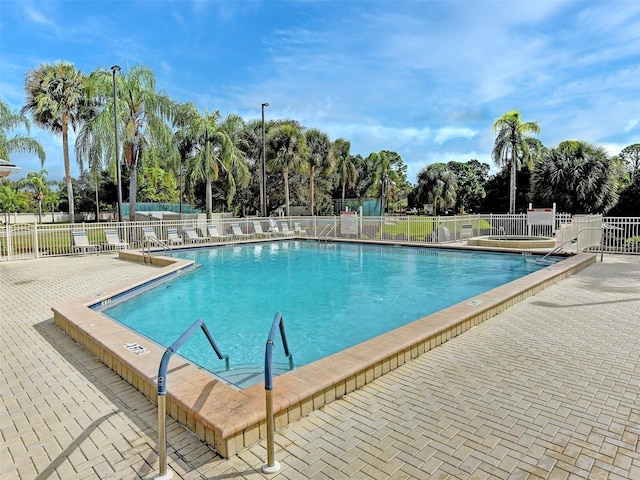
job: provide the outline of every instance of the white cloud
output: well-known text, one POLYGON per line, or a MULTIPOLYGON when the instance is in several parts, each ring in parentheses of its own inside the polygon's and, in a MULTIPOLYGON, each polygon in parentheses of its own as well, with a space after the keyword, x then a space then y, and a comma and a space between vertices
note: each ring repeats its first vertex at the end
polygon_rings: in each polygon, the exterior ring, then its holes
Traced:
POLYGON ((436 144, 440 145, 452 139, 459 138, 465 138, 470 139, 474 137, 477 133, 477 131, 470 128, 464 127, 445 127, 438 129, 434 140, 436 144))

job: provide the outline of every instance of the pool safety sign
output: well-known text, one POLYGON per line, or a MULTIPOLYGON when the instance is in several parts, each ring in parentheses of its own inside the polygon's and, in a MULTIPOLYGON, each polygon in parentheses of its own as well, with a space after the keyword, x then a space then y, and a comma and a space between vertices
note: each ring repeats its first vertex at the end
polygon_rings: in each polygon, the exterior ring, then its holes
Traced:
POLYGON ((341 223, 340 226, 340 230, 341 234, 358 235, 359 231, 358 227, 359 225, 357 211, 341 211, 340 214, 341 223))
POLYGON ((142 346, 136 343, 129 343, 124 345, 125 348, 132 353, 138 356, 145 355, 149 353, 150 353, 150 351, 142 346))
POLYGON ((555 216, 555 204, 553 208, 532 208, 530 207, 527 211, 527 224, 530 226, 539 225, 543 225, 554 226, 555 216))

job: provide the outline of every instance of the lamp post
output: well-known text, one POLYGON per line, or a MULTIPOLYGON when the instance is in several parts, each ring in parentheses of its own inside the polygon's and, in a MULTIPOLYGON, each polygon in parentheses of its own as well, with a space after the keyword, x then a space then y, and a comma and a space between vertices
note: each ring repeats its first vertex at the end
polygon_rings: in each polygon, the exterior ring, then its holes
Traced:
POLYGON ((266 136, 265 127, 264 112, 264 108, 269 106, 269 103, 262 103, 261 107, 262 113, 262 180, 262 196, 261 200, 262 214, 263 218, 267 216, 267 202, 266 179, 266 136))
POLYGON ((121 171, 118 142, 118 124, 117 103, 116 80, 116 72, 121 70, 120 66, 115 65, 111 67, 112 72, 113 84, 114 121, 115 149, 116 164, 117 172, 116 171, 117 192, 118 214, 118 220, 121 224, 123 222, 122 201, 121 171))

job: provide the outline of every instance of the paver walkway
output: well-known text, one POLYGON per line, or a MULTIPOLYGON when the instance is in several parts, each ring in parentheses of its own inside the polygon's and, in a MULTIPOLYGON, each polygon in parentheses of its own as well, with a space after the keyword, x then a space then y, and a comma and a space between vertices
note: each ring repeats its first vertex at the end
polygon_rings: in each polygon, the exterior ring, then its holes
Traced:
MULTIPOLYGON (((640 256, 609 256, 605 259, 373 382, 276 433, 276 458, 283 466, 273 479, 543 478, 640 479, 640 256)), ((157 413, 154 405, 63 334, 52 323, 50 306, 74 297, 91 293, 141 274, 148 266, 121 261, 111 256, 86 256, 0 263, 0 479, 120 479, 153 478, 158 472, 156 445, 157 413)), ((222 459, 171 419, 167 423, 170 465, 176 479, 264 478, 260 468, 267 458, 264 441, 229 460, 222 459)))

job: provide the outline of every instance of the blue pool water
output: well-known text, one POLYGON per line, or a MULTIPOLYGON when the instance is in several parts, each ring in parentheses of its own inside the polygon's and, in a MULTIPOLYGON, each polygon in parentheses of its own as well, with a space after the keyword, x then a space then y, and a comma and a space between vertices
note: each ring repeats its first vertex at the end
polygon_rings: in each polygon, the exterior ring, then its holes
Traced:
MULTIPOLYGON (((231 367, 251 365, 262 371, 265 343, 275 312, 282 312, 288 341, 296 366, 309 363, 349 347, 523 276, 545 266, 526 261, 523 255, 371 245, 322 243, 292 240, 258 244, 204 248, 174 252, 174 256, 194 260, 200 267, 106 309, 104 313, 166 347, 170 345, 197 319, 203 319, 221 351, 229 356, 231 367)), ((196 333, 180 350, 179 354, 224 378, 224 362, 217 359, 203 334, 196 333)), ((274 362, 286 361, 279 338, 274 353, 274 362)))

